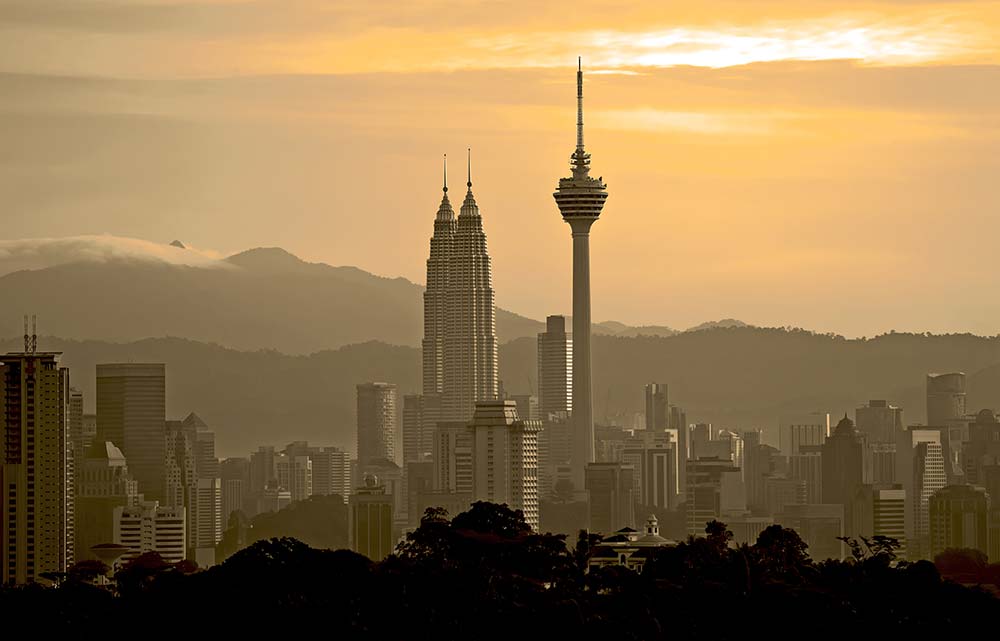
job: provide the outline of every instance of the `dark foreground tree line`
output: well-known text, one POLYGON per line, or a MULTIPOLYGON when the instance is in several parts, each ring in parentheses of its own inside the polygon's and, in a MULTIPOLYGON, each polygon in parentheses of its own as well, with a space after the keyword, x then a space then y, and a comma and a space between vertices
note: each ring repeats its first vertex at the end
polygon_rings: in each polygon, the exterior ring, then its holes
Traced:
MULTIPOLYGON (((216 566, 200 572, 190 564, 166 564, 155 554, 143 555, 116 573, 111 589, 91 583, 102 569, 97 562, 78 563, 56 589, 34 586, 0 589, 0 611, 5 621, 39 621, 48 629, 127 631, 140 634, 305 628, 335 638, 531 639, 535 638, 680 639, 746 639, 764 635, 806 638, 954 635, 964 630, 989 629, 1000 620, 1000 602, 988 589, 945 580, 932 562, 896 562, 893 541, 850 542, 855 552, 849 560, 813 562, 795 531, 771 525, 753 545, 734 546, 723 523, 708 523, 707 535, 657 550, 640 574, 619 566, 586 571, 591 549, 599 540, 583 533, 569 545, 565 536, 533 533, 520 512, 487 503, 479 503, 451 519, 441 510, 427 510, 419 528, 389 558, 377 563, 350 551, 314 549, 293 538, 277 538, 256 542, 216 566)), ((957 552, 951 563, 967 568, 977 561, 957 552)))

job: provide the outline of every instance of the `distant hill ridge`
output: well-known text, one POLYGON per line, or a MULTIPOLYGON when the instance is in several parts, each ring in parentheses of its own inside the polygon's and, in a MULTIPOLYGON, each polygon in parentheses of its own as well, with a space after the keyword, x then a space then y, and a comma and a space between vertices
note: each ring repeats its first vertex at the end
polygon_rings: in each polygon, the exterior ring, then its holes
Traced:
MULTIPOLYGON (((907 424, 924 422, 924 377, 927 372, 964 371, 969 374, 969 411, 1000 407, 1000 336, 890 334, 869 339, 852 339, 797 330, 732 327, 662 336, 627 337, 596 335, 593 342, 595 418, 601 423, 607 416, 643 411, 643 385, 651 381, 668 383, 670 400, 686 408, 689 421, 704 421, 731 428, 761 427, 772 432, 781 413, 823 410, 839 417, 871 399, 885 399, 902 407, 907 424)), ((221 455, 244 454, 258 444, 284 444, 299 439, 353 449, 355 438, 355 383, 380 379, 397 383, 400 396, 420 391, 420 349, 369 341, 297 357, 270 350, 241 351, 187 339, 161 338, 125 343, 68 340, 41 336, 39 348, 64 352, 63 362, 71 368, 71 383, 84 391, 87 408, 94 408, 95 364, 102 362, 166 362, 169 417, 181 418, 193 411, 216 430, 221 455)), ((500 346, 500 374, 506 389, 513 394, 536 392, 536 343, 527 337, 500 346)), ((21 350, 20 336, 0 341, 0 349, 21 350)))

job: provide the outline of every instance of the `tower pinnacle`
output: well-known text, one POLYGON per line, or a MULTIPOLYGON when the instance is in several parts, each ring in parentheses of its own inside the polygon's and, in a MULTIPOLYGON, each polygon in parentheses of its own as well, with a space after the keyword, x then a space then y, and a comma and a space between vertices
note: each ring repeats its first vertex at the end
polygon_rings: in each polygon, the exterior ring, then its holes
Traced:
POLYGON ((471 182, 471 148, 467 148, 468 175, 467 187, 471 193, 472 180, 471 182))
POLYGON ((448 189, 447 182, 447 154, 444 154, 443 167, 443 192, 447 193, 448 189))

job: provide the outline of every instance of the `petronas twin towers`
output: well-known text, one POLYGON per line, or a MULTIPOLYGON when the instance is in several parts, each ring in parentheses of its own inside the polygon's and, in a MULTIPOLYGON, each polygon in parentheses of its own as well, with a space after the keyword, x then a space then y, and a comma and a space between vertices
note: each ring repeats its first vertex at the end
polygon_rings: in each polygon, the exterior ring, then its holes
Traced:
POLYGON ((474 414, 476 401, 496 399, 498 391, 498 379, 495 299, 492 283, 492 269, 480 212, 472 191, 470 155, 466 195, 457 219, 448 197, 447 170, 445 165, 443 196, 436 216, 427 267, 427 285, 424 296, 423 389, 424 396, 441 395, 441 421, 468 421, 474 414))

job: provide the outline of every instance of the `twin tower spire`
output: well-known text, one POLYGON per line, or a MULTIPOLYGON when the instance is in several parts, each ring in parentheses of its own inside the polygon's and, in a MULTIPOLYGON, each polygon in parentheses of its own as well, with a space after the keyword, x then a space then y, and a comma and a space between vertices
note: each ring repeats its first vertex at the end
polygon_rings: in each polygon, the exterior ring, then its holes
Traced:
MULTIPOLYGON (((454 212, 451 206, 448 196, 447 154, 444 154, 443 163, 443 196, 441 204, 438 211, 438 219, 449 216, 454 217, 454 212)), ((470 204, 474 207, 476 204, 471 189, 472 185, 471 176, 471 148, 467 150, 467 186, 466 203, 470 204)), ((476 213, 478 213, 478 207, 475 206, 476 213)))

